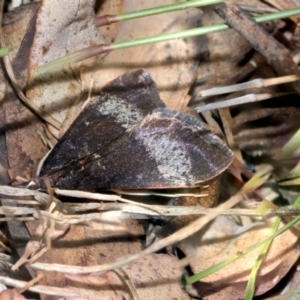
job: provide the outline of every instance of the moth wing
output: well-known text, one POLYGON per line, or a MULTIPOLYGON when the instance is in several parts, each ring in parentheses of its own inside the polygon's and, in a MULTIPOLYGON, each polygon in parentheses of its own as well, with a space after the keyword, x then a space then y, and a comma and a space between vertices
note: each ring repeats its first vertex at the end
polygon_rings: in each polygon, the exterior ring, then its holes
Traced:
POLYGON ((53 185, 60 188, 75 189, 93 191, 112 189, 148 189, 193 187, 218 175, 228 167, 233 159, 233 154, 222 140, 201 123, 189 116, 163 108, 158 108, 144 118, 142 122, 121 137, 99 151, 79 161, 74 162, 67 167, 49 176, 53 185))
POLYGON ((140 123, 146 115, 158 107, 163 107, 164 105, 160 99, 154 82, 151 77, 146 71, 140 69, 124 75, 111 82, 102 90, 98 96, 93 97, 50 153, 45 161, 41 171, 40 176, 46 175, 66 167, 72 163, 80 160, 106 147, 121 137, 133 127, 140 123))

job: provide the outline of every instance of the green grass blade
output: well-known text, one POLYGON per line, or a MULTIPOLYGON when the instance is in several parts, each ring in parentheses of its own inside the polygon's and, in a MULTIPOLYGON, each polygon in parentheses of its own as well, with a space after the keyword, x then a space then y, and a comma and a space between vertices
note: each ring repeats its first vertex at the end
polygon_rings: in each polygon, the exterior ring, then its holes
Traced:
POLYGON ((11 50, 7 48, 0 48, 0 57, 2 57, 8 54, 9 54, 9 53, 11 50))
POLYGON ((220 270, 225 267, 238 260, 257 248, 262 246, 266 243, 273 240, 273 239, 281 234, 290 228, 300 223, 300 216, 298 216, 288 223, 279 229, 273 234, 268 238, 263 241, 259 242, 248 248, 244 251, 239 253, 236 257, 221 262, 203 271, 192 276, 191 276, 185 280, 185 284, 189 285, 194 283, 220 270))
MULTIPOLYGON (((151 37, 132 40, 129 41, 119 42, 111 44, 112 50, 117 50, 126 48, 154 43, 177 39, 203 35, 226 30, 230 27, 224 23, 217 24, 198 28, 190 29, 178 32, 159 35, 151 37)), ((275 20, 284 16, 292 16, 300 14, 300 6, 299 8, 286 11, 284 15, 282 12, 271 13, 263 16, 253 17, 258 22, 265 22, 275 20)))
POLYGON ((298 129, 298 130, 286 144, 281 150, 279 153, 280 158, 281 157, 288 158, 292 156, 293 152, 300 148, 300 129, 298 129))
MULTIPOLYGON (((273 239, 264 244, 260 254, 251 271, 247 285, 246 289, 245 300, 252 300, 255 292, 255 287, 256 277, 259 269, 264 259, 273 240, 273 239)), ((278 228, 281 222, 281 217, 277 217, 271 229, 275 232, 278 228)), ((292 209, 297 209, 298 206, 300 202, 300 195, 299 195, 294 203, 292 207, 292 209)))
MULTIPOLYGON (((169 40, 185 38, 203 35, 226 30, 230 27, 224 23, 219 23, 221 24, 217 24, 203 27, 190 29, 188 30, 178 32, 159 35, 154 36, 145 38, 135 39, 128 41, 119 42, 108 45, 104 45, 102 46, 105 51, 117 50, 149 44, 167 41, 169 40)), ((281 12, 272 13, 261 16, 253 17, 258 22, 265 22, 274 20, 282 18, 286 18, 300 14, 300 7, 294 9, 281 12)), ((47 63, 40 67, 41 72, 46 70, 52 67, 57 66, 62 63, 63 60, 66 63, 72 63, 73 61, 71 59, 69 60, 60 58, 47 63)), ((84 49, 77 51, 82 53, 82 60, 90 56, 84 54, 84 49)), ((78 57, 75 52, 73 55, 78 57)), ((69 56, 72 57, 72 55, 69 56)))
MULTIPOLYGON (((272 240, 265 242, 261 251, 253 267, 249 276, 249 281, 248 279, 245 295, 245 300, 252 300, 255 292, 255 287, 256 277, 259 269, 264 259, 273 240, 272 238, 272 240)), ((271 229, 275 232, 278 228, 281 222, 281 218, 277 217, 271 229)))
POLYGON ((138 11, 134 11, 121 14, 112 16, 112 21, 115 22, 126 21, 139 18, 151 16, 161 14, 168 13, 180 10, 205 6, 224 2, 226 0, 194 0, 192 1, 187 1, 163 6, 155 7, 138 11))

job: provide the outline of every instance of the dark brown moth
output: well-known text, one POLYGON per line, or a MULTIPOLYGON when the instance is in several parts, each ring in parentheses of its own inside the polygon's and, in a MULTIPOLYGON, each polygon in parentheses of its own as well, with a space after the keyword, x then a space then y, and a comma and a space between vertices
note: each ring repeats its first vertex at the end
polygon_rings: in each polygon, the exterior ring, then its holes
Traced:
POLYGON ((43 177, 47 176, 50 180, 52 186, 65 189, 75 189, 89 191, 97 191, 113 189, 152 189, 194 187, 218 175, 228 167, 234 158, 232 152, 220 138, 214 134, 204 125, 188 115, 165 108, 163 103, 160 99, 154 82, 146 71, 139 69, 118 78, 108 84, 99 95, 93 97, 51 152, 45 161, 41 171, 40 176, 37 180, 41 186, 43 177))

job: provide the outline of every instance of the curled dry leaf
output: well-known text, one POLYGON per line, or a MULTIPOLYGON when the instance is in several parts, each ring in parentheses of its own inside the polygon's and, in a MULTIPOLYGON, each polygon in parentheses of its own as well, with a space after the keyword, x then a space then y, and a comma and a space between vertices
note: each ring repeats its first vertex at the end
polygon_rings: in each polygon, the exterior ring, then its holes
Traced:
POLYGON ((293 300, 297 300, 298 297, 300 292, 300 284, 299 286, 300 280, 300 273, 296 270, 294 271, 292 275, 288 285, 285 288, 285 293, 274 297, 272 297, 265 300, 287 300, 285 299, 293 300))
MULTIPOLYGON (((255 244, 268 238, 272 234, 272 230, 267 223, 258 223, 245 227, 237 225, 233 218, 225 216, 221 216, 214 220, 209 229, 204 234, 200 232, 196 234, 189 239, 181 243, 180 247, 186 255, 197 254, 197 259, 191 262, 191 266, 194 273, 200 272, 222 261, 235 258, 238 253, 243 251, 255 244)), ((230 299, 230 295, 234 294, 237 300, 244 298, 245 289, 250 272, 260 252, 260 247, 237 261, 217 272, 207 277, 196 285, 200 296, 206 299, 217 299, 214 297, 224 297, 221 299, 230 299)), ((266 292, 276 285, 286 274, 298 258, 300 253, 296 245, 298 238, 291 230, 286 232, 274 239, 274 240, 261 267, 256 280, 256 289, 255 296, 260 295, 266 292)))

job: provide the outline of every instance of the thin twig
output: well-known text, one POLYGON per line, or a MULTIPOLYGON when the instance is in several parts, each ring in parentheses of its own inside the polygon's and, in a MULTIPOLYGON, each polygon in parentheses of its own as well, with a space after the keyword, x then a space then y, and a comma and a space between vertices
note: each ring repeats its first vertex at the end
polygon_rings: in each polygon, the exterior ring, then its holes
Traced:
POLYGON ((204 111, 222 108, 227 107, 244 104, 248 103, 264 101, 272 98, 284 96, 292 94, 293 93, 271 93, 253 94, 249 94, 239 97, 228 100, 221 100, 215 103, 211 103, 201 106, 196 107, 196 111, 199 113, 204 111))
MULTIPOLYGON (((43 294, 56 296, 58 295, 61 297, 74 297, 79 296, 78 293, 74 292, 74 289, 70 288, 62 288, 54 287, 43 285, 36 285, 34 286, 29 288, 28 290, 34 292, 43 294)), ((0 282, 6 285, 12 286, 16 288, 22 288, 28 284, 26 281, 23 281, 10 278, 6 276, 0 276, 0 282)))
POLYGON ((263 79, 262 78, 256 79, 243 83, 226 86, 220 87, 216 87, 201 91, 198 95, 202 98, 209 96, 211 96, 229 93, 240 91, 247 89, 254 88, 260 88, 287 83, 300 80, 300 75, 290 75, 288 76, 284 76, 275 78, 263 79))
MULTIPOLYGON (((224 3, 217 6, 215 10, 225 21, 228 24, 246 39, 250 43, 253 48, 264 56, 279 75, 287 75, 299 73, 297 67, 292 58, 288 49, 286 48, 271 35, 260 25, 245 11, 238 6, 230 3, 224 3)), ((300 94, 300 88, 299 84, 292 83, 288 85, 297 93, 300 94)))
POLYGON ((230 199, 226 202, 213 209, 209 214, 205 216, 200 218, 167 237, 154 243, 147 248, 141 252, 133 255, 127 258, 120 259, 117 261, 109 264, 105 264, 96 266, 75 266, 56 264, 39 263, 35 263, 31 265, 33 268, 45 270, 50 271, 56 271, 66 273, 79 274, 96 273, 100 273, 115 269, 121 267, 144 257, 159 250, 174 244, 190 236, 199 230, 209 222, 218 216, 222 212, 226 210, 239 203, 242 199, 241 192, 230 199))
POLYGON ((38 276, 34 278, 26 284, 21 288, 17 291, 21 294, 27 290, 34 285, 40 280, 44 277, 44 274, 39 274, 38 276))

